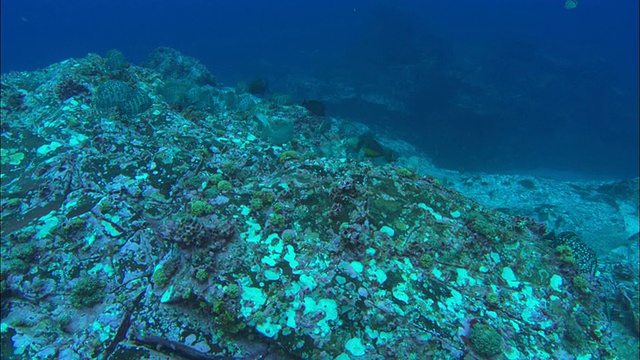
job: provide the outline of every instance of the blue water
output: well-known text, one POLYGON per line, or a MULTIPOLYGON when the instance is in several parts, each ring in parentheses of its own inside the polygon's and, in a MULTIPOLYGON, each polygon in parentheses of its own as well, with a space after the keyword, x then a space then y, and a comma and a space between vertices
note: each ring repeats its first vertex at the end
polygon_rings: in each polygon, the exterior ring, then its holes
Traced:
POLYGON ((565 10, 563 0, 353 1, 336 0, 317 2, 304 1, 118 0, 2 1, 2 72, 34 70, 71 57, 82 57, 91 52, 103 55, 108 49, 119 48, 131 63, 138 64, 157 46, 170 46, 205 63, 221 82, 230 86, 260 77, 268 80, 272 92, 289 92, 297 100, 313 97, 327 102, 327 115, 345 117, 387 129, 424 150, 437 165, 454 169, 493 172, 532 171, 538 169, 597 177, 638 177, 638 0, 581 0, 575 10, 565 10), (399 102, 406 110, 401 114, 382 110, 374 104, 340 100, 346 88, 326 85, 344 82, 357 94, 373 93, 399 102), (292 81, 311 83, 304 91, 292 92, 292 81))

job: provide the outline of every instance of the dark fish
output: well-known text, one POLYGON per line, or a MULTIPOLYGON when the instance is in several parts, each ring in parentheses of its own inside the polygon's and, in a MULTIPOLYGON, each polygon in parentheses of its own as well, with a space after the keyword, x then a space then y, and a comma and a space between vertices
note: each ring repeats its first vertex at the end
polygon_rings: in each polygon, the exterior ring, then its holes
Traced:
POLYGON ((267 81, 263 79, 256 79, 252 81, 251 82, 248 87, 248 92, 253 95, 263 95, 268 91, 269 87, 267 81))
POLYGON ((369 157, 378 157, 386 154, 387 150, 373 137, 373 134, 369 132, 359 136, 358 139, 357 149, 360 150, 364 149, 364 154, 369 157))
POLYGON ((317 116, 325 116, 325 111, 326 107, 325 107, 324 103, 321 102, 317 100, 306 100, 302 102, 302 106, 306 108, 308 111, 317 116))

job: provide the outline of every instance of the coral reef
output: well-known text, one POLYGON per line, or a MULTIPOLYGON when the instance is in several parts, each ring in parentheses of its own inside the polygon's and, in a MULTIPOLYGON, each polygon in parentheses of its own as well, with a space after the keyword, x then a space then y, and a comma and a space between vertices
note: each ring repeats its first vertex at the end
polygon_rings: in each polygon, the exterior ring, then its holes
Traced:
POLYGON ((89 90, 84 86, 76 82, 72 79, 67 79, 61 83, 57 86, 55 91, 57 96, 60 101, 64 101, 70 98, 80 95, 85 94, 89 94, 89 90))
POLYGON ((105 55, 105 69, 108 71, 119 71, 123 70, 129 66, 129 65, 124 55, 120 50, 116 49, 112 49, 107 51, 105 55))
POLYGON ((184 55, 174 49, 165 47, 159 47, 151 52, 143 65, 145 67, 151 69, 162 76, 165 80, 181 81, 194 84, 200 86, 208 85, 215 86, 216 82, 215 78, 207 68, 195 58, 184 55))
POLYGON ((129 66, 116 71, 131 77, 131 81, 114 78, 113 67, 95 55, 56 64, 39 72, 3 74, 2 82, 24 96, 22 113, 2 106, 3 121, 20 131, 3 132, 2 227, 2 341, 17 358, 210 358, 347 359, 492 357, 501 354, 508 359, 553 358, 565 353, 604 359, 616 359, 617 349, 606 309, 609 302, 594 290, 597 285, 612 291, 609 296, 620 296, 598 272, 581 271, 583 256, 574 252, 575 264, 562 261, 555 247, 577 243, 549 244, 545 225, 528 217, 508 215, 467 197, 431 177, 389 161, 380 167, 354 153, 346 139, 364 131, 331 118, 332 125, 319 134, 317 117, 301 106, 277 104, 216 85, 207 69, 171 48, 154 50, 144 68, 129 66), (171 80, 209 86, 212 107, 174 106, 156 96, 171 80), (53 73, 68 73, 95 95, 91 106, 73 99, 62 104, 52 90, 60 80, 53 73), (27 91, 22 84, 26 76, 35 84, 27 91), (32 106, 35 97, 50 106, 32 106))
POLYGON ((94 95, 93 102, 96 109, 103 111, 114 109, 120 113, 131 116, 143 112, 151 106, 151 100, 142 89, 130 87, 126 82, 119 80, 109 80, 99 85, 94 95))

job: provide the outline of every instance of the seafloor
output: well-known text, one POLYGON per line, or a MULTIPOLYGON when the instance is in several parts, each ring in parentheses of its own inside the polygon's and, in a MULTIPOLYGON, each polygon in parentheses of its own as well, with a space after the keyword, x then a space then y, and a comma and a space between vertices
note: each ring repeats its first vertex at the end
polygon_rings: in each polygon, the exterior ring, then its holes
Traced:
POLYGON ((623 181, 560 181, 538 176, 469 174, 439 169, 411 145, 371 131, 365 125, 312 113, 283 94, 251 95, 250 86, 222 87, 201 63, 172 49, 160 48, 141 66, 130 66, 119 51, 68 60, 36 72, 2 74, 2 359, 595 359, 636 358, 638 349, 638 179, 623 181))

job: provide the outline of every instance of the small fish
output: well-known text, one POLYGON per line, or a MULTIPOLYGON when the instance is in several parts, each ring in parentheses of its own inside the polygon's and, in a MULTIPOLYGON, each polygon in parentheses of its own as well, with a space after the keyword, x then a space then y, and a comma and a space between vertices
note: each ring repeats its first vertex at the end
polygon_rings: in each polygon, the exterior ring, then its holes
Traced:
POLYGON ((578 4, 578 0, 566 0, 564 7, 564 8, 569 10, 574 9, 576 8, 578 4))

